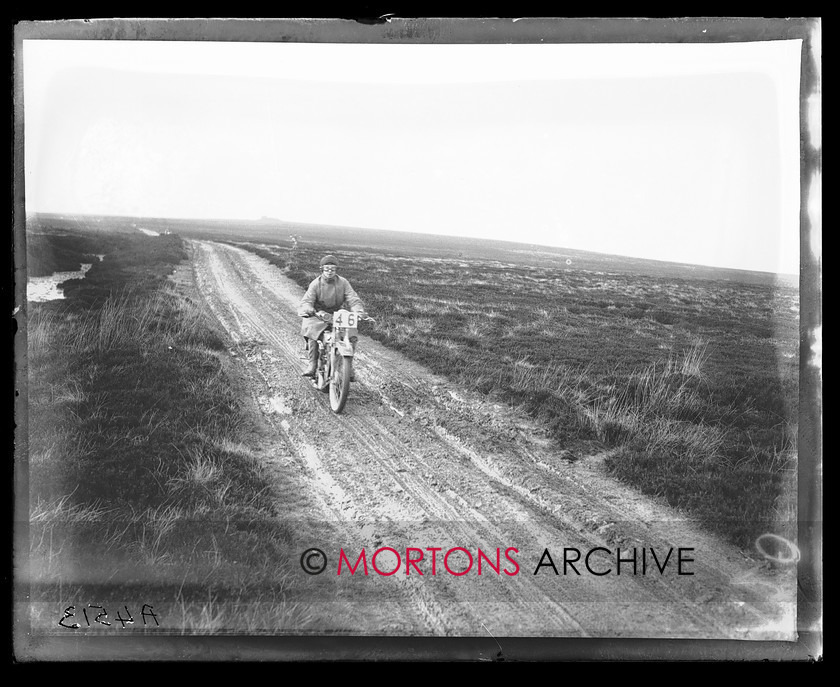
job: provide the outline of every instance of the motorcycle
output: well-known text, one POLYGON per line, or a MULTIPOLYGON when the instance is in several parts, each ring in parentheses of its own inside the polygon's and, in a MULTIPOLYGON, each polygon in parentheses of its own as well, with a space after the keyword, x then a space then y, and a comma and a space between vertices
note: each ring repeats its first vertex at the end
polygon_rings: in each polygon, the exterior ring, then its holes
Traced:
POLYGON ((351 339, 357 336, 359 320, 375 322, 374 318, 341 309, 331 315, 331 329, 326 330, 318 340, 318 355, 316 372, 313 384, 318 390, 329 393, 331 410, 337 414, 342 412, 348 399, 353 369, 354 345, 351 339))

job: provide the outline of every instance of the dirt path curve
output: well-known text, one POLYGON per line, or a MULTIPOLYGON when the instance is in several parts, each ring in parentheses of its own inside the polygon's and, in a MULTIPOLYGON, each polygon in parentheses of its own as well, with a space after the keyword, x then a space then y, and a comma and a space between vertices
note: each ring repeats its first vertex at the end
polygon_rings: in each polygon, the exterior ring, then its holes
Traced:
MULTIPOLYGON (((310 543, 324 550, 330 562, 325 574, 310 578, 313 602, 333 609, 331 632, 392 635, 685 637, 791 639, 794 626, 795 579, 760 566, 741 552, 694 528, 673 512, 606 478, 593 459, 570 464, 526 416, 490 403, 459 388, 360 334, 356 363, 357 377, 343 415, 332 414, 326 397, 299 375, 306 361, 295 310, 303 291, 265 260, 239 247, 195 240, 190 243, 196 281, 210 308, 234 341, 233 354, 242 358, 264 415, 297 456, 292 466, 321 509, 310 520, 324 522, 325 541, 310 543), (341 547, 354 564, 364 547, 368 558, 383 546, 399 552, 401 566, 393 576, 336 573, 341 547), (446 572, 442 556, 453 547, 464 547, 475 560, 468 573, 458 576, 446 572), (563 548, 577 548, 583 556, 597 546, 610 551, 593 554, 591 569, 606 575, 588 573, 582 559, 564 575, 563 548), (406 547, 419 548, 424 559, 406 575, 406 547), (615 573, 616 548, 627 558, 637 549, 636 575, 631 563, 623 563, 620 576, 615 573), (684 571, 694 575, 677 575, 677 547, 692 548, 684 571), (672 546, 672 555, 663 575, 655 569, 648 549, 655 549, 661 563, 672 546), (479 547, 501 571, 497 573, 483 558, 481 575, 477 574, 479 547), (559 574, 546 564, 534 574, 547 548, 559 574), (641 574, 641 549, 647 549, 646 574, 641 574), (432 551, 426 547, 439 547, 432 575, 432 551)), ((458 573, 469 568, 466 553, 457 550, 448 559, 449 568, 458 573)), ((375 561, 383 573, 396 569, 395 553, 385 550, 375 561)))

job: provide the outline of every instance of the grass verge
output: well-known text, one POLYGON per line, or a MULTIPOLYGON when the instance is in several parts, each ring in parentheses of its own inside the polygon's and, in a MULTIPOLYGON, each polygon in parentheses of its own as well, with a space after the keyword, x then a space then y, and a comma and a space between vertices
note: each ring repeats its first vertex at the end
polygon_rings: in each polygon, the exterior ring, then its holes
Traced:
MULTIPOLYGON (((277 512, 276 477, 268 475, 255 438, 261 431, 249 406, 250 393, 228 363, 222 334, 211 327, 195 292, 166 278, 186 255, 177 236, 110 236, 106 258, 92 267, 86 279, 63 284, 68 300, 28 304, 30 558, 26 578, 31 587, 33 627, 57 630, 64 606, 75 605, 78 623, 87 604, 102 605, 113 614, 127 604, 138 628, 143 603, 164 611, 160 630, 189 632, 228 629, 247 631, 303 630, 314 620, 309 610, 289 599, 292 526, 277 512)), ((77 252, 87 252, 89 245, 61 240, 60 249, 67 260, 73 244, 77 252)))

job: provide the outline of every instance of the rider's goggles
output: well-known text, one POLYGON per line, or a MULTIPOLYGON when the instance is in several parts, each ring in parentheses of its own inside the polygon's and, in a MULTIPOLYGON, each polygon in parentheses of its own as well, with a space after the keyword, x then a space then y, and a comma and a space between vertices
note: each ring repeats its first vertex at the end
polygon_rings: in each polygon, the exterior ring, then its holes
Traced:
POLYGON ((322 271, 327 272, 335 272, 337 269, 337 267, 333 265, 327 265, 322 267, 322 271))

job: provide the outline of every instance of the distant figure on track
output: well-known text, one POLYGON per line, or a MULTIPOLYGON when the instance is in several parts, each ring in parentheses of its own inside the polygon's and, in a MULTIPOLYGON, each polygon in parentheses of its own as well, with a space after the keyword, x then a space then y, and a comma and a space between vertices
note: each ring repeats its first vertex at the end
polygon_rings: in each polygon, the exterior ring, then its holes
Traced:
MULTIPOLYGON (((309 364, 302 376, 315 378, 317 366, 318 348, 317 340, 329 326, 323 319, 342 308, 364 315, 364 305, 348 281, 337 274, 337 260, 333 255, 327 255, 320 261, 321 275, 311 282, 299 306, 298 313, 303 319, 300 333, 306 339, 309 364)), ((351 340, 355 347, 355 336, 351 340)))

